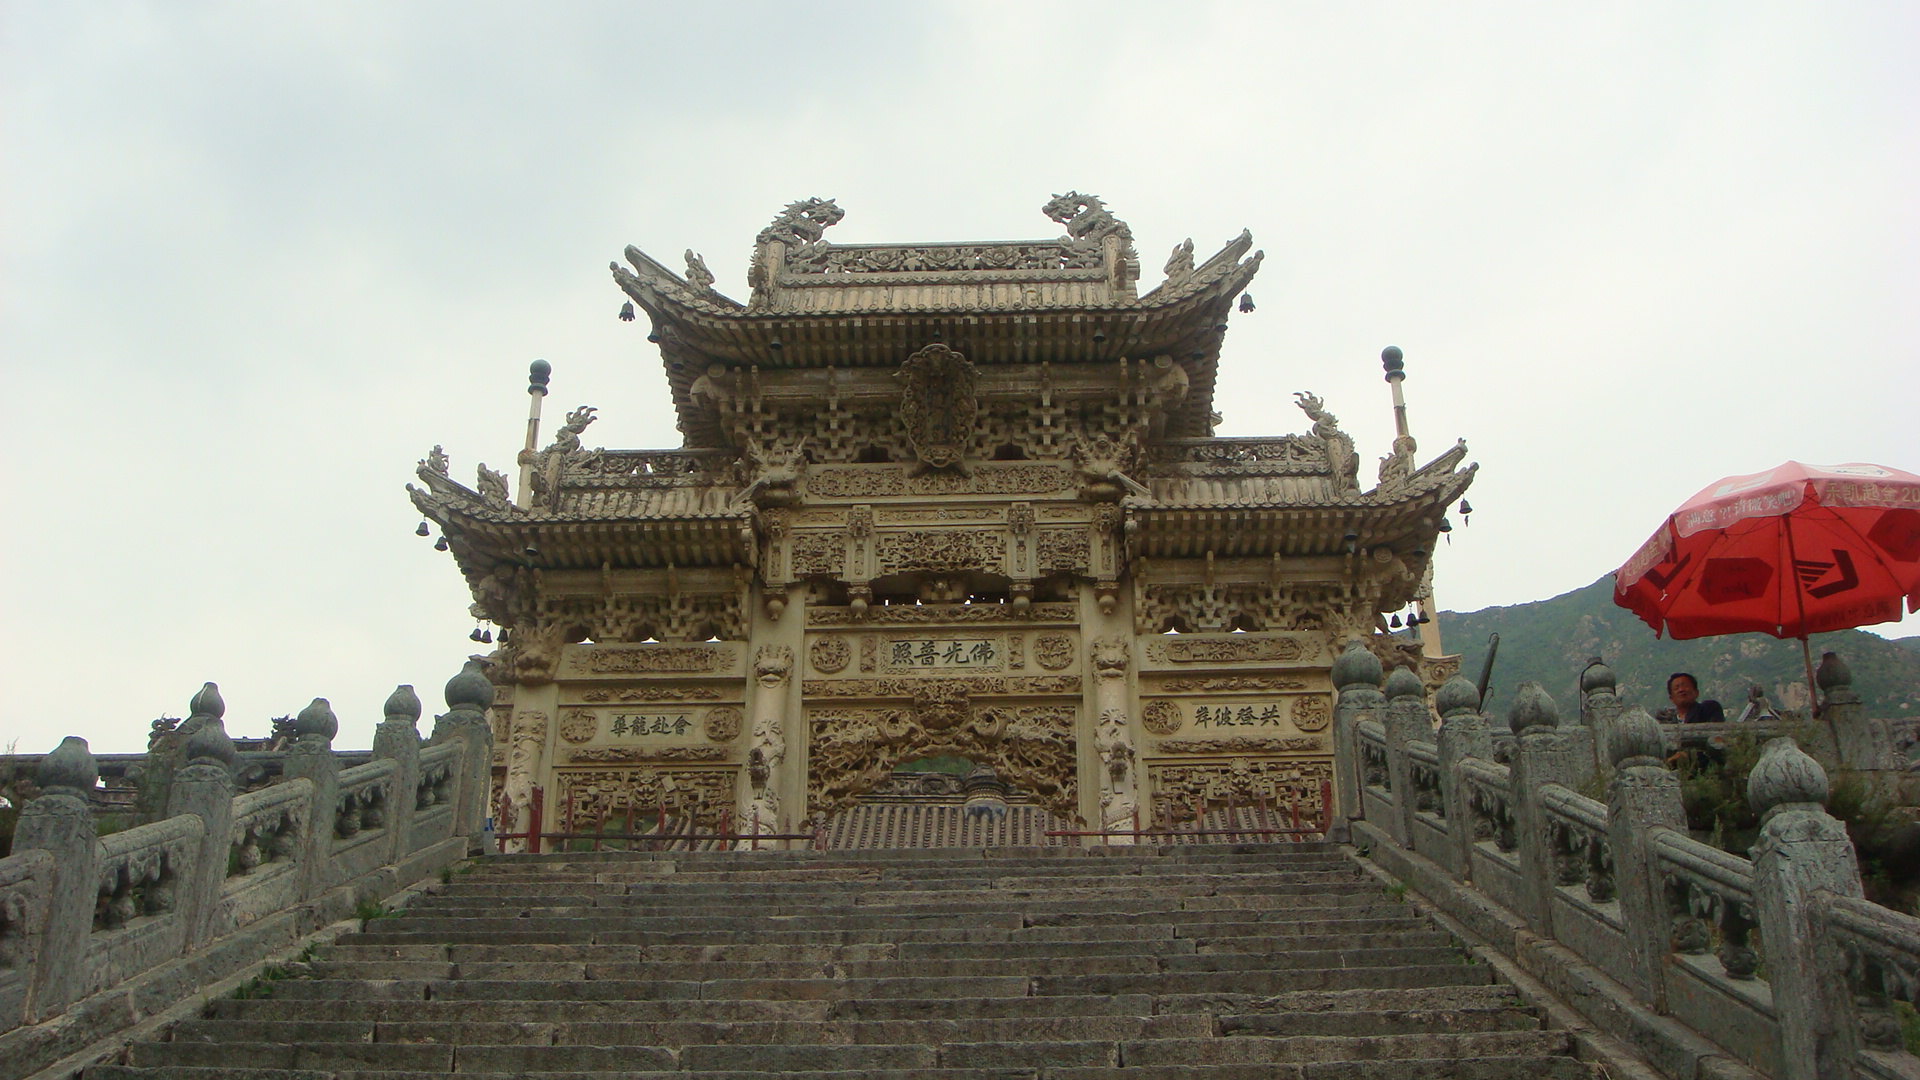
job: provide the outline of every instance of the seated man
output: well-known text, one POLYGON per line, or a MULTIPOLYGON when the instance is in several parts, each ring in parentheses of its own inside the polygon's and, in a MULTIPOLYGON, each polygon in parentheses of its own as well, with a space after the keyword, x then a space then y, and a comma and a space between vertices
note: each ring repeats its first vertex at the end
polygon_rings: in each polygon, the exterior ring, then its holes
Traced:
POLYGON ((1671 675, 1667 681, 1667 690, 1672 707, 1672 717, 1670 722, 1685 723, 1725 723, 1724 711, 1719 701, 1711 699, 1700 700, 1697 679, 1691 673, 1678 672, 1671 675))

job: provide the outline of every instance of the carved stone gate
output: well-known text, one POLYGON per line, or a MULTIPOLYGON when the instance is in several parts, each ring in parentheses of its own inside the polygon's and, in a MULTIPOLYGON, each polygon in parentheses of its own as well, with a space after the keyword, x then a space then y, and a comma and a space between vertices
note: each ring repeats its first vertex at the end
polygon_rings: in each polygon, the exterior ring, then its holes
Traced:
POLYGON ((697 254, 679 275, 631 247, 614 280, 650 318, 687 444, 671 452, 583 448, 595 409, 575 409, 550 447, 522 454, 519 496, 483 465, 473 489, 455 482, 439 447, 421 463, 414 502, 440 528, 474 595, 476 617, 499 628, 497 725, 510 808, 526 808, 533 787, 546 793, 543 831, 669 816, 711 832, 796 833, 855 803, 906 761, 950 753, 990 767, 1048 811, 1096 832, 1180 823, 1224 804, 1295 806, 1316 817, 1331 761, 1331 657, 1347 638, 1364 636, 1438 684, 1451 668, 1375 636, 1381 616, 1420 595, 1442 516, 1473 478, 1460 444, 1419 468, 1410 437, 1381 460, 1379 484, 1363 492, 1352 442, 1318 398, 1301 394, 1311 433, 1256 439, 1214 438, 1213 386, 1228 312, 1260 264, 1246 233, 1196 267, 1189 242, 1174 251, 1164 283, 1141 297, 1130 231, 1094 198, 1070 193, 1046 204, 1065 237, 1016 243, 832 245, 822 235, 842 214, 830 200, 795 203, 757 238, 747 304, 720 295, 697 254))

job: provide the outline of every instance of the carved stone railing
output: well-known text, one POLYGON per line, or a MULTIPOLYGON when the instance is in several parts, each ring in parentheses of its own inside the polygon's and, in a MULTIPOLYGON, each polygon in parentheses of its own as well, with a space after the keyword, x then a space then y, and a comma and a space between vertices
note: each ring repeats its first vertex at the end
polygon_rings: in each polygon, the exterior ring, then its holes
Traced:
POLYGON ((43 793, 23 808, 15 830, 14 854, 0 861, 0 1080, 27 1076, 116 1033, 351 912, 366 899, 385 897, 428 877, 480 846, 491 754, 491 686, 475 661, 446 687, 449 712, 437 719, 431 744, 423 748, 416 727, 421 707, 409 686, 390 697, 370 762, 342 771, 331 743, 338 724, 322 698, 298 716, 281 783, 241 794, 236 787, 237 754, 222 725, 224 706, 211 682, 193 698, 161 820, 97 838, 89 796, 100 776, 83 739, 70 737, 39 762, 38 781, 43 793))
MULTIPOLYGON (((1667 766, 1673 738, 1642 709, 1618 706, 1610 673, 1597 663, 1582 674, 1580 718, 1564 721, 1544 690, 1523 683, 1507 718, 1509 765, 1497 764, 1476 688, 1461 678, 1450 681, 1417 719, 1377 658, 1356 642, 1336 661, 1332 674, 1340 695, 1334 725, 1343 830, 1372 857, 1542 981, 1562 988, 1599 1030, 1634 1042, 1659 1069, 1674 1077, 1757 1075, 1793 1080, 1920 1076, 1920 1061, 1904 1049, 1893 1003, 1920 997, 1920 920, 1865 901, 1846 827, 1826 813, 1827 777, 1790 737, 1772 738, 1748 778, 1748 796, 1763 825, 1750 860, 1695 840, 1687 833, 1677 777, 1667 766), (1580 793, 1604 778, 1605 803, 1580 793)), ((1859 718, 1842 666, 1822 676, 1824 718, 1842 729, 1859 718)))

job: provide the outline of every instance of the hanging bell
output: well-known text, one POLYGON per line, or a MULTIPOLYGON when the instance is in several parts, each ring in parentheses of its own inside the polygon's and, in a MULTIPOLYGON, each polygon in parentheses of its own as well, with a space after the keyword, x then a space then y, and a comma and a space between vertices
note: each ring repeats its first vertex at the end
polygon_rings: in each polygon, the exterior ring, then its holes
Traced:
POLYGON ((481 642, 481 631, 477 626, 469 635, 469 640, 476 642, 481 642))
POLYGON ((494 641, 490 631, 482 630, 480 634, 479 641, 484 644, 490 644, 494 641))
POLYGON ((430 535, 430 528, 428 522, 422 520, 418 525, 415 531, 416 535, 423 537, 430 535))
POLYGON ((435 550, 444 552, 449 550, 450 544, 444 535, 437 539, 434 545, 435 550))
POLYGON ((1463 498, 1460 503, 1458 509, 1463 518, 1463 523, 1470 525, 1470 516, 1472 509, 1469 502, 1463 498))
POLYGON ((1401 617, 1396 613, 1390 620, 1389 625, 1392 630, 1397 630, 1401 629, 1403 625, 1401 617))

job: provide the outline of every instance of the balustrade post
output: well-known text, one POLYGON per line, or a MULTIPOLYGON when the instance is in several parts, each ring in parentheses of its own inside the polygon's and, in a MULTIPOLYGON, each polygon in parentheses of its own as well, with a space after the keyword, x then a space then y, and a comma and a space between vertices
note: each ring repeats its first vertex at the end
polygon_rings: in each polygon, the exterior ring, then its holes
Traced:
POLYGON ((302 897, 311 899, 328 889, 338 808, 340 770, 331 743, 338 730, 338 721, 325 698, 316 698, 296 716, 293 727, 295 737, 286 754, 283 770, 288 779, 305 778, 313 784, 312 798, 306 826, 297 848, 302 897))
POLYGON ((187 732, 181 749, 185 766, 175 773, 169 792, 166 817, 193 814, 201 819, 205 829, 193 870, 178 886, 179 909, 187 925, 185 948, 188 952, 211 940, 229 865, 235 784, 234 767, 237 755, 234 743, 223 728, 224 703, 215 683, 209 682, 191 699, 189 719, 181 726, 187 732))
POLYGON ((1666 743, 1659 725, 1644 708, 1633 707, 1615 718, 1606 737, 1613 776, 1607 787, 1608 839, 1614 865, 1614 881, 1629 949, 1640 983, 1632 988, 1657 1012, 1667 1012, 1667 975, 1671 930, 1664 883, 1656 870, 1650 842, 1661 827, 1685 836, 1687 826, 1678 777, 1665 767, 1666 743))
POLYGON ((53 856, 54 867, 46 920, 31 970, 25 1018, 30 1024, 59 1014, 85 992, 86 954, 98 892, 96 828, 87 793, 98 784, 98 768, 85 740, 70 735, 40 763, 36 778, 43 794, 24 805, 15 826, 14 847, 17 851, 44 849, 53 856))
POLYGON ((400 684, 384 703, 384 718, 376 729, 373 742, 373 759, 390 760, 395 764, 392 795, 389 801, 387 826, 392 844, 390 861, 397 864, 403 861, 412 850, 412 828, 416 815, 427 806, 421 804, 420 742, 417 724, 423 708, 411 684, 400 684))
POLYGON ((1748 800, 1761 819, 1760 837, 1753 847, 1755 916, 1766 954, 1767 976, 1778 1011, 1785 1080, 1806 1080, 1853 1075, 1853 1061, 1861 1042, 1838 949, 1822 948, 1817 913, 1823 890, 1842 897, 1863 896, 1855 854, 1844 825, 1824 810, 1829 788, 1826 772, 1789 737, 1769 739, 1748 779, 1748 800))
POLYGON ((1557 882, 1557 872, 1550 844, 1547 813, 1540 795, 1541 786, 1552 782, 1578 791, 1594 774, 1590 734, 1576 724, 1564 726, 1556 703, 1539 684, 1529 681, 1518 686, 1509 715, 1509 724, 1516 737, 1512 769, 1517 839, 1527 910, 1523 913, 1535 931, 1551 936, 1551 901, 1557 882))
POLYGON ((1843 769, 1867 771, 1904 770, 1907 764, 1895 750, 1891 730, 1885 722, 1868 719, 1860 695, 1853 689, 1850 669, 1836 652, 1824 652, 1816 674, 1816 683, 1821 693, 1820 717, 1835 739, 1838 764, 1843 769))
POLYGON ((1397 666, 1387 679, 1385 690, 1387 701, 1383 723, 1387 746, 1388 768, 1394 812, 1388 829, 1401 847, 1412 847, 1416 803, 1408 745, 1416 741, 1430 741, 1433 737, 1433 724, 1421 680, 1408 666, 1397 666))
POLYGON ((445 685, 445 698, 450 711, 437 717, 430 743, 438 744, 460 739, 464 746, 457 770, 454 834, 469 837, 469 850, 477 850, 484 842, 484 830, 491 785, 492 733, 487 714, 493 700, 493 686, 485 674, 485 661, 477 658, 468 661, 461 672, 445 685))
POLYGON ((1592 732, 1596 769, 1613 769, 1615 760, 1612 748, 1625 707, 1618 697, 1616 674, 1598 657, 1594 657, 1581 673, 1579 679, 1581 724, 1592 732))
POLYGON ((1364 818, 1360 776, 1362 765, 1356 730, 1359 722, 1377 718, 1385 709, 1386 699, 1380 688, 1384 675, 1383 664, 1357 637, 1349 641, 1331 667, 1330 677, 1338 692, 1333 722, 1335 762, 1334 775, 1336 810, 1329 810, 1330 839, 1344 843, 1350 835, 1348 821, 1364 818))
POLYGON ((1448 827, 1450 869, 1462 880, 1471 880, 1471 852, 1475 840, 1469 790, 1459 777, 1460 763, 1470 757, 1492 761, 1492 743, 1486 720, 1480 711, 1480 697, 1477 687, 1463 676, 1457 675, 1444 684, 1435 698, 1442 720, 1437 737, 1437 757, 1443 809, 1448 827))

